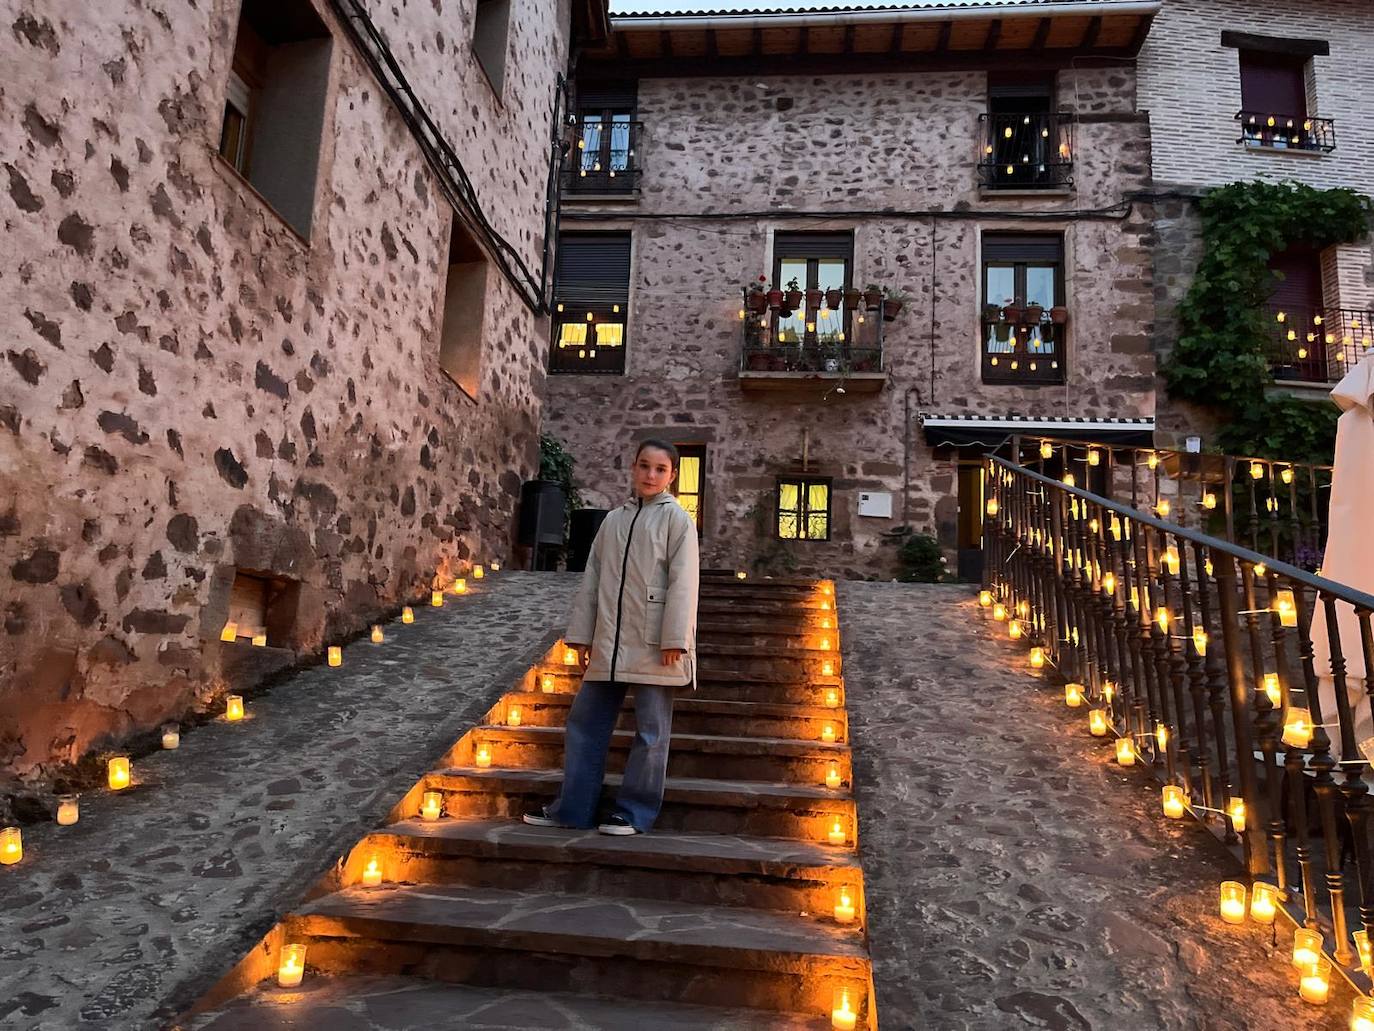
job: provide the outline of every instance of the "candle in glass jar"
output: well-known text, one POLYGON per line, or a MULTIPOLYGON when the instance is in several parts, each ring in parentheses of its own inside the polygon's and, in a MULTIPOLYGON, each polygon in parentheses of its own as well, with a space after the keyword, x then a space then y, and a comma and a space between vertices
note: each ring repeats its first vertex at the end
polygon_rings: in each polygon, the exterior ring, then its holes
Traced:
POLYGON ((381 625, 372 625, 370 638, 372 643, 376 644, 380 644, 384 643, 384 633, 381 625))
POLYGON ((1281 740, 1285 745, 1295 748, 1306 748, 1310 744, 1314 729, 1310 711, 1306 708, 1290 707, 1283 729, 1281 740))
POLYGON ((330 646, 328 649, 328 665, 331 667, 340 667, 342 662, 341 647, 337 646, 330 646))
POLYGON ((498 561, 494 561, 490 563, 490 568, 493 573, 499 572, 501 566, 498 561))
POLYGON ((1267 925, 1272 924, 1276 916, 1278 906, 1277 887, 1264 882, 1256 882, 1252 889, 1250 907, 1250 915, 1256 922, 1267 925))
POLYGON ((507 725, 513 727, 520 726, 522 722, 522 712, 519 706, 510 706, 507 713, 507 717, 506 721, 507 725))
POLYGON ((431 607, 442 607, 444 603, 444 596, 442 591, 432 591, 431 596, 431 607))
POLYGON ((277 977, 279 986, 288 988, 297 987, 302 983, 306 950, 305 944, 291 944, 284 947, 277 977))
POLYGON ((265 647, 267 644, 267 637, 265 632, 258 632, 253 635, 251 639, 252 646, 257 647, 265 647))
POLYGON ((831 1026, 834 1031, 854 1031, 857 1020, 857 1014, 854 1008, 851 990, 845 986, 834 990, 831 1017, 831 1026))
POLYGON ((978 601, 980 606, 986 608, 992 606, 992 593, 986 589, 979 592, 978 601))
POLYGON ((556 684, 554 677, 550 675, 543 675, 540 682, 542 693, 554 693, 556 684))
POLYGON ((1282 691, 1277 673, 1264 673, 1262 680, 1263 690, 1268 697, 1273 707, 1278 708, 1282 701, 1282 691))
POLYGON ((995 621, 1004 621, 1007 617, 1006 609, 1004 604, 999 602, 994 605, 993 610, 993 617, 995 621))
POLYGON ((20 828, 11 826, 0 829, 0 865, 13 865, 19 863, 23 857, 22 834, 20 828))
POLYGON ((464 594, 467 590, 466 578, 458 578, 453 581, 452 588, 452 592, 455 594, 464 594))
POLYGON ((832 824, 826 837, 831 845, 844 845, 847 841, 847 833, 841 820, 837 817, 832 824))
POLYGON ((578 664, 579 658, 577 650, 571 647, 567 647, 564 651, 563 656, 563 661, 565 665, 574 666, 578 664))
POLYGON ((1094 709, 1089 712, 1090 733, 1094 736, 1101 737, 1106 736, 1108 729, 1108 723, 1105 711, 1101 709, 1094 709))
POLYGON ((412 608, 407 606, 403 607, 401 617, 403 624, 412 624, 414 621, 414 614, 412 608))
POLYGON ((441 792, 435 791, 428 791, 423 793, 420 814, 423 819, 429 821, 439 820, 442 812, 443 801, 441 792))
POLYGON ((1225 922, 1232 924, 1242 924, 1245 918, 1247 889, 1243 883, 1235 881, 1224 881, 1220 888, 1220 915, 1225 922))
POLYGON ((476 765, 480 768, 488 768, 491 764, 491 756, 490 747, 483 745, 477 748, 475 759, 476 765))
POLYGON ((382 881, 382 872, 376 857, 372 857, 369 861, 367 866, 362 873, 362 883, 364 887, 376 887, 380 885, 382 881))
POLYGON ((175 724, 167 724, 162 729, 162 747, 166 750, 175 750, 179 748, 180 738, 179 727, 175 724))
POLYGON ((829 660, 825 660, 822 664, 822 675, 827 677, 834 676, 834 666, 833 662, 829 660))
POLYGON ((126 756, 117 756, 109 759, 107 766, 107 778, 109 787, 113 790, 122 790, 128 787, 131 781, 131 766, 130 759, 126 756))
POLYGON ((827 771, 825 781, 827 788, 832 789, 838 789, 842 783, 842 779, 838 768, 835 764, 831 764, 827 771))
POLYGON ((838 690, 832 688, 827 690, 825 694, 825 703, 827 707, 832 708, 838 707, 840 703, 839 694, 838 690))
POLYGON ((223 642, 232 642, 236 640, 238 632, 237 623, 233 621, 229 621, 223 626, 220 637, 223 642))
POLYGON ((1316 1005, 1323 1005, 1328 1001, 1331 966, 1330 961, 1323 957, 1301 970, 1300 996, 1304 1002, 1316 1005))
POLYGON ((68 826, 76 824, 79 819, 79 800, 77 795, 59 795, 56 822, 62 826, 68 826))
POLYGON ((848 887, 841 887, 839 897, 834 908, 834 917, 838 923, 846 924, 854 921, 856 914, 856 910, 851 891, 848 887))
POLYGON ((480 579, 484 578, 485 572, 483 565, 477 565, 473 567, 472 573, 473 579, 480 579))
POLYGON ((1374 966, 1374 945, 1370 942, 1368 930, 1360 930, 1353 933, 1361 968, 1368 974, 1374 966))
POLYGON ((237 695, 229 695, 226 700, 226 720, 231 721, 238 721, 244 719, 244 707, 242 697, 237 695))
POLYGON ((836 731, 834 725, 828 723, 822 728, 821 740, 826 743, 832 743, 836 741, 836 731))
POLYGON ((1117 762, 1124 767, 1134 766, 1135 761, 1135 749, 1133 739, 1129 737, 1123 737, 1116 740, 1116 752, 1117 762))
POLYGON ((1029 664, 1032 669, 1039 669, 1043 668, 1045 661, 1044 649, 1041 647, 1033 647, 1030 652, 1029 660, 1029 664))
POLYGON ((1073 708, 1080 707, 1083 701, 1083 685, 1075 683, 1070 683, 1065 685, 1065 701, 1067 706, 1073 708))
POLYGON ((1013 619, 1008 621, 1008 633, 1009 639, 1015 641, 1020 639, 1022 635, 1021 625, 1019 620, 1013 619))
POLYGON ((1301 928, 1295 931, 1293 947, 1292 962, 1293 966, 1301 970, 1305 969, 1315 962, 1321 957, 1322 935, 1319 931, 1305 928, 1301 928))
POLYGON ((1364 996, 1360 996, 1355 999, 1352 1010, 1352 1015, 1350 1023, 1350 1031, 1374 1031, 1374 999, 1364 996))
POLYGON ((1243 799, 1236 797, 1231 797, 1228 801, 1226 807, 1227 815, 1236 833, 1244 832, 1246 825, 1246 808, 1243 799))
POLYGON ((1185 810, 1184 794, 1182 788, 1176 785, 1165 785, 1162 790, 1162 802, 1164 814, 1171 819, 1181 818, 1184 814, 1185 810))

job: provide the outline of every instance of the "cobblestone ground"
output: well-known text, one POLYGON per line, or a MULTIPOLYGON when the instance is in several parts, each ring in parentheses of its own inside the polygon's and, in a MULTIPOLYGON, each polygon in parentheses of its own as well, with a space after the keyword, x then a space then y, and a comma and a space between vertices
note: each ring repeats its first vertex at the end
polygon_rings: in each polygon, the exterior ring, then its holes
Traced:
POLYGON ((967 588, 844 583, 839 598, 874 972, 880 1021, 885 1029, 1256 1029, 1347 1028, 1352 997, 1344 987, 1323 1010, 1298 1001, 1296 975, 1286 960, 1292 934, 1280 929, 1278 954, 1269 953, 1269 934, 1254 926, 1229 927, 1215 915, 1217 885, 1239 869, 1212 836, 1191 821, 1168 821, 1160 813, 1158 787, 1143 774, 1126 772, 1110 761, 1110 747, 1086 734, 1086 716, 1070 710, 1023 669, 1025 651, 994 635, 967 588))
POLYGON ((184 736, 180 749, 136 761, 136 786, 117 798, 104 792, 83 797, 81 821, 71 829, 48 825, 25 828, 25 863, 0 870, 0 1028, 30 1031, 158 1027, 230 968, 356 839, 382 821, 391 806, 557 637, 578 576, 503 572, 467 598, 450 598, 443 610, 417 607, 415 625, 389 624, 381 647, 360 640, 344 649, 344 667, 307 669, 248 701, 249 719, 237 724, 212 723, 184 736))

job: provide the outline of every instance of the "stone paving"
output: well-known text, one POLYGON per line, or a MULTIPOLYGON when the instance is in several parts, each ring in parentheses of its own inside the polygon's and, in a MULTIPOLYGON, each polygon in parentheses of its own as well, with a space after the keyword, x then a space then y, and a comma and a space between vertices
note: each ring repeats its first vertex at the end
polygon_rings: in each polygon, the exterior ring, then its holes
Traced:
POLYGON ((442 611, 416 605, 414 625, 387 624, 385 645, 371 645, 365 638, 346 647, 342 669, 316 665, 247 700, 249 718, 240 724, 211 723, 185 735, 179 750, 135 759, 136 786, 119 798, 102 791, 82 797, 81 822, 69 829, 50 824, 25 827, 25 862, 0 872, 0 1027, 28 1031, 155 1027, 200 995, 239 959, 361 835, 383 821, 391 806, 557 638, 578 576, 505 572, 485 580, 471 597, 450 597, 442 611))
POLYGON ((1298 1001, 1296 975, 1286 960, 1292 934, 1278 930, 1279 955, 1269 955, 1269 934, 1254 926, 1230 927, 1216 916, 1217 885, 1238 870, 1206 830, 1189 821, 1168 821, 1160 811, 1158 786, 1143 773, 1123 771, 1110 760, 1110 747, 1086 734, 1086 715, 1069 710, 1024 669, 1025 650, 994 634, 968 588, 846 583, 838 587, 872 953, 879 1015, 883 1029, 1254 1029, 1347 1028, 1352 995, 1343 986, 1321 1010, 1298 1001))

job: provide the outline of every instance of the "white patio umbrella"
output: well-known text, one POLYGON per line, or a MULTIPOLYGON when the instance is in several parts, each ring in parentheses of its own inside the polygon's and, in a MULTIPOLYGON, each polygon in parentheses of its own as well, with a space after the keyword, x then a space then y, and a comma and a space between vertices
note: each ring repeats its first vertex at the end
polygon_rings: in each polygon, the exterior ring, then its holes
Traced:
MULTIPOLYGON (((1343 412, 1338 421, 1334 469, 1329 501, 1328 533, 1321 569, 1324 578, 1369 593, 1374 593, 1374 552, 1367 529, 1374 506, 1374 351, 1370 352, 1339 382, 1329 395, 1343 412)), ((1345 661, 1348 692, 1356 721, 1356 739, 1367 758, 1374 758, 1374 727, 1364 689, 1365 666, 1358 620, 1352 607, 1337 601, 1337 622, 1341 651, 1345 661)), ((1337 715, 1331 672, 1331 652, 1325 605, 1318 602, 1313 614, 1311 629, 1314 669, 1319 676, 1323 721, 1334 725, 1337 715)), ((1330 730, 1334 744, 1338 739, 1334 726, 1330 730)))

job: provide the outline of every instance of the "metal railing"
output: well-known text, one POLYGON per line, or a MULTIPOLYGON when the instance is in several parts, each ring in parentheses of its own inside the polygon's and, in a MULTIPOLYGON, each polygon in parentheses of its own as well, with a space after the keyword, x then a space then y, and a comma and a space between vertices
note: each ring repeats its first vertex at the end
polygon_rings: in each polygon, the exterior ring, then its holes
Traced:
POLYGON ((852 291, 833 308, 823 296, 813 307, 803 297, 794 309, 785 307, 775 310, 754 299, 761 296, 745 290, 740 310, 741 336, 740 372, 786 372, 800 375, 874 373, 883 372, 884 319, 881 300, 866 302, 852 291))
POLYGON ((1267 329, 1266 356, 1276 380, 1330 383, 1338 382, 1374 344, 1374 312, 1352 309, 1271 305, 1263 310, 1267 329))
POLYGON ((1309 152, 1328 153, 1336 148, 1334 119, 1279 114, 1246 110, 1242 110, 1234 117, 1241 125, 1241 135, 1237 142, 1247 146, 1297 150, 1309 152))
POLYGON ((1066 187, 1073 183, 1073 114, 1062 113, 985 113, 980 116, 981 150, 977 170, 979 184, 986 189, 1045 189, 1066 187))
POLYGON ((1066 374, 1064 347, 1066 325, 1055 321, 1049 312, 1045 312, 1032 322, 1023 315, 1019 322, 1010 322, 1000 316, 994 319, 985 314, 982 325, 981 371, 983 383, 1011 384, 1022 383, 1064 383, 1066 374))
POLYGON ((1037 437, 1014 436, 996 453, 1012 462, 1057 479, 1069 474, 1073 484, 1169 521, 1282 560, 1310 572, 1319 570, 1326 535, 1332 470, 1330 465, 1276 461, 1268 459, 1037 437))
MULTIPOLYGON (((1371 865, 1368 740, 1374 726, 1374 597, 1193 529, 1184 527, 993 456, 984 529, 988 560, 980 602, 1031 648, 1030 658, 1084 715, 1084 732, 1113 741, 1121 765, 1142 766, 1164 785, 1161 800, 1167 816, 1191 813, 1243 862, 1253 919, 1269 923, 1277 913, 1320 935, 1321 945, 1356 986, 1369 990, 1369 961, 1355 948, 1374 923, 1374 869, 1371 865)), ((1246 920, 1245 902, 1221 914, 1236 923, 1246 920)))
POLYGON ((613 194, 634 193, 640 186, 641 169, 638 157, 643 126, 642 122, 617 120, 581 121, 573 127, 572 146, 563 166, 563 188, 566 193, 613 194))

